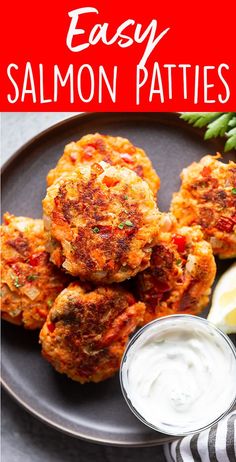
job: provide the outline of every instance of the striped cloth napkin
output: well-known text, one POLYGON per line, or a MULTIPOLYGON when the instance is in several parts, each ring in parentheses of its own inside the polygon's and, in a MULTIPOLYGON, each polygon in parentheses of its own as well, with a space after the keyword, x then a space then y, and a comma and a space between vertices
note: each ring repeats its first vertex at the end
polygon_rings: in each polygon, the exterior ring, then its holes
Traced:
POLYGON ((208 429, 203 431, 199 434, 189 435, 170 444, 166 444, 164 447, 164 452, 167 462, 236 462, 236 410, 235 410, 229 414, 217 424, 208 429))

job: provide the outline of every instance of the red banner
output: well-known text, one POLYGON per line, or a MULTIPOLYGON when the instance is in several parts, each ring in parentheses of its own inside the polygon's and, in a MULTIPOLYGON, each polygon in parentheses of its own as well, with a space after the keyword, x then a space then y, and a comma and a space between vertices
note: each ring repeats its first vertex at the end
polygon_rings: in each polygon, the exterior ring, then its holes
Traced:
POLYGON ((220 5, 216 2, 199 0, 195 3, 186 0, 163 2, 146 0, 145 2, 129 1, 73 0, 60 2, 42 0, 38 3, 26 0, 22 2, 5 2, 2 15, 1 36, 1 45, 0 103, 2 111, 230 111, 236 109, 235 4, 232 0, 220 5))

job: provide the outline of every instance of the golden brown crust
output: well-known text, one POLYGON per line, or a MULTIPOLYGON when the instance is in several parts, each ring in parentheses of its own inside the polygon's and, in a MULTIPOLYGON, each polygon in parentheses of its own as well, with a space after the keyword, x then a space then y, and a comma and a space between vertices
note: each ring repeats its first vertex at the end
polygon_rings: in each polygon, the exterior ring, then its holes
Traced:
POLYGON ((78 142, 72 142, 65 146, 65 149, 63 154, 59 160, 56 167, 49 172, 47 178, 47 183, 49 187, 61 176, 74 171, 74 169, 81 165, 97 163, 104 161, 111 165, 118 165, 123 166, 132 170, 139 175, 142 179, 146 181, 155 196, 160 186, 160 180, 157 174, 153 168, 151 162, 144 151, 140 148, 136 147, 127 139, 120 137, 115 137, 98 134, 89 134, 83 137, 78 142))
POLYGON ((50 263, 48 254, 45 250, 45 234, 42 220, 35 220, 30 218, 18 217, 6 213, 4 216, 4 223, 1 227, 1 239, 2 243, 1 254, 1 312, 2 318, 15 324, 22 325, 29 329, 41 328, 44 323, 50 307, 59 293, 65 286, 67 278, 62 274, 50 263))
POLYGON ((136 303, 133 296, 119 285, 94 288, 90 285, 76 282, 69 285, 57 298, 40 333, 40 339, 43 355, 54 367, 58 372, 65 373, 72 379, 83 383, 91 381, 98 382, 112 376, 119 368, 120 363, 129 335, 142 320, 145 308, 144 304, 140 302, 136 303))
POLYGON ((74 173, 60 179, 47 189, 47 195, 43 202, 45 226, 48 232, 49 242, 48 249, 51 254, 51 259, 54 264, 61 266, 74 276, 78 276, 83 280, 109 283, 122 281, 133 276, 148 266, 154 238, 158 231, 158 220, 159 214, 152 194, 147 184, 133 172, 123 167, 113 167, 103 162, 77 169, 74 173))
POLYGON ((198 314, 206 307, 209 300, 210 290, 214 280, 216 272, 216 267, 210 244, 203 240, 203 236, 199 226, 190 227, 177 227, 173 220, 173 227, 171 231, 159 235, 159 242, 153 249, 150 267, 137 277, 137 286, 141 300, 146 303, 146 311, 144 319, 144 323, 149 322, 155 318, 178 313, 198 314))
POLYGON ((219 155, 203 157, 199 163, 195 162, 183 170, 181 176, 182 184, 179 192, 174 194, 171 206, 171 210, 181 226, 189 226, 197 224, 201 226, 205 239, 209 241, 212 246, 214 254, 222 258, 231 258, 236 256, 236 165, 233 161, 225 164, 218 160, 219 155))

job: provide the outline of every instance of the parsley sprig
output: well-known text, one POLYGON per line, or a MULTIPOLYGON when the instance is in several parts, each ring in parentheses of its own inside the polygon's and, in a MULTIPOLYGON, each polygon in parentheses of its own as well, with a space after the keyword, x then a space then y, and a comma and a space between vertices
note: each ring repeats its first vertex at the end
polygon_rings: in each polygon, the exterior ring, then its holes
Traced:
POLYGON ((197 112, 199 113, 191 112, 187 112, 181 114, 180 118, 191 124, 195 127, 207 127, 204 138, 205 140, 218 137, 228 137, 224 147, 224 152, 227 152, 233 149, 236 149, 236 112, 220 113, 222 112, 197 112))

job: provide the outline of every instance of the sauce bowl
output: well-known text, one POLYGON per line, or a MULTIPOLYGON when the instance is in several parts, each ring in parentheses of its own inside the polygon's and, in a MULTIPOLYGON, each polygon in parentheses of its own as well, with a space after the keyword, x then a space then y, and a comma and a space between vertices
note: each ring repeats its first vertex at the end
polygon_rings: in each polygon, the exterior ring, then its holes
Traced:
POLYGON ((122 392, 129 407, 136 417, 149 427, 159 432, 171 435, 186 435, 199 432, 211 426, 227 414, 234 404, 236 399, 236 351, 232 342, 226 335, 207 320, 193 315, 178 314, 156 319, 143 327, 132 337, 123 355, 120 370, 120 380, 122 392))

